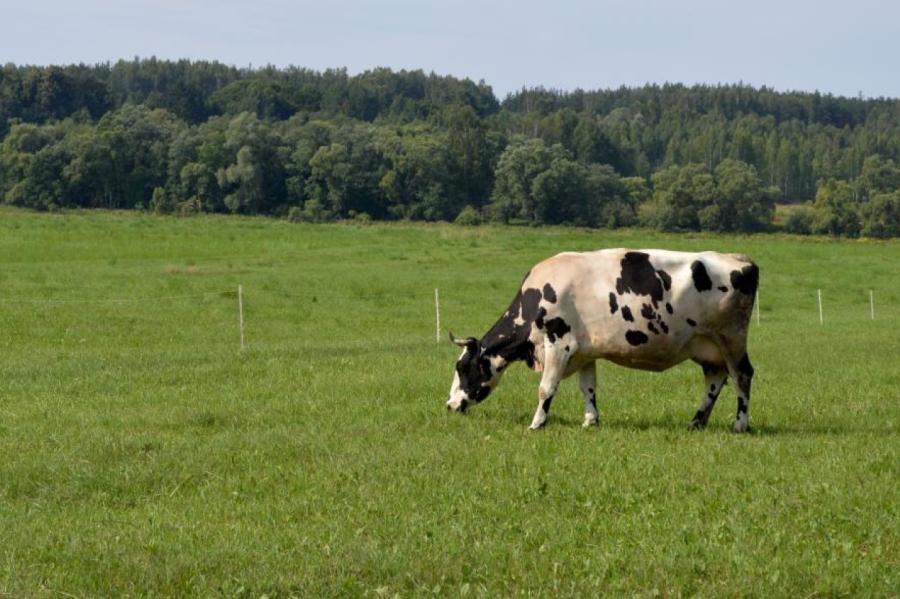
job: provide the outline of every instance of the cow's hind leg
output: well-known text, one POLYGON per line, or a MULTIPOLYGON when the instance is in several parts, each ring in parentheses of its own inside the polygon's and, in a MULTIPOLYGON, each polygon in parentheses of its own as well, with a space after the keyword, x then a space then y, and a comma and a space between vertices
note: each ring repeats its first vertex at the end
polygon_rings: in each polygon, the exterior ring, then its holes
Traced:
POLYGON ((599 416, 596 404, 596 364, 593 362, 583 367, 579 372, 579 379, 580 387, 585 398, 585 415, 583 425, 585 428, 596 425, 599 426, 599 416))
POLYGON ((732 429, 736 432, 749 432, 749 409, 751 385, 754 372, 747 353, 745 339, 739 342, 725 343, 720 340, 719 346, 736 389, 737 399, 737 415, 732 429))
POLYGON ((529 429, 534 430, 542 428, 546 422, 550 407, 563 376, 568 360, 568 352, 558 348, 552 343, 545 344, 544 366, 539 391, 538 405, 529 429))
POLYGON ((705 362, 701 364, 703 370, 705 382, 704 393, 704 397, 691 423, 691 428, 697 429, 704 428, 707 424, 711 413, 718 397, 725 384, 727 377, 727 369, 724 365, 708 363, 705 362))
POLYGON ((731 374, 734 380, 737 393, 737 413, 733 428, 734 432, 745 432, 749 431, 749 408, 751 384, 754 372, 748 356, 745 352, 743 356, 735 366, 729 365, 729 369, 735 371, 731 374))

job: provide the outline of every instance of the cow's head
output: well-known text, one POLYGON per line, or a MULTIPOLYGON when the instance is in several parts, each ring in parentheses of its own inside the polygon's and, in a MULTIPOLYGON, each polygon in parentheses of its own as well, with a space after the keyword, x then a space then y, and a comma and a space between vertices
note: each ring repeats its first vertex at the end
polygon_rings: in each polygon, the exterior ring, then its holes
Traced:
POLYGON ((455 337, 450 332, 450 341, 464 348, 456 364, 454 376, 447 405, 448 410, 464 412, 472 405, 485 399, 499 382, 502 372, 505 367, 505 361, 499 356, 486 356, 480 346, 478 340, 472 337, 461 339, 455 337))

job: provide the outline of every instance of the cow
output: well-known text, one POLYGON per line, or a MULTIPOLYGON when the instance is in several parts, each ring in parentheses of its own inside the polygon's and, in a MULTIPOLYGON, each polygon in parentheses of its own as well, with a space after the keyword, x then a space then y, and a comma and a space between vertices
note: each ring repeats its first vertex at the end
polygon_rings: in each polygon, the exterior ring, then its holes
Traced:
POLYGON ((702 402, 691 422, 691 428, 704 428, 728 376, 735 382, 738 412, 732 429, 736 432, 748 432, 750 391, 754 371, 747 353, 747 335, 759 279, 758 267, 748 256, 707 251, 695 253, 660 250, 605 249, 586 253, 564 252, 538 263, 527 274, 510 306, 482 338, 449 338, 464 349, 456 364, 447 409, 462 412, 485 399, 498 385, 503 373, 511 364, 521 361, 541 375, 537 408, 529 428, 535 431, 544 426, 561 380, 577 372, 585 403, 584 427, 600 424, 596 400, 596 361, 601 358, 626 367, 654 371, 663 371, 689 359, 701 366, 705 380, 702 402))

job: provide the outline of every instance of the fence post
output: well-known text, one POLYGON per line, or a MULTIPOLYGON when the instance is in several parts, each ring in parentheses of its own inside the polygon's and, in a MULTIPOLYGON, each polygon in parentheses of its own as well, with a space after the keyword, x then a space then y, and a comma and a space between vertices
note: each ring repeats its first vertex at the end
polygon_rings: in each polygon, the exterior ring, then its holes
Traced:
POLYGON ((821 288, 817 290, 818 294, 818 309, 819 313, 820 325, 824 323, 823 317, 822 300, 821 288))
POLYGON ((241 350, 245 350, 244 329, 244 317, 243 313, 242 290, 242 285, 238 285, 238 290, 239 316, 240 340, 240 346, 241 350))
POLYGON ((874 290, 870 289, 870 316, 873 321, 875 317, 874 312, 874 296, 873 291, 874 290))
POLYGON ((435 297, 436 319, 436 343, 440 343, 440 318, 439 297, 439 293, 438 288, 435 288, 435 297))

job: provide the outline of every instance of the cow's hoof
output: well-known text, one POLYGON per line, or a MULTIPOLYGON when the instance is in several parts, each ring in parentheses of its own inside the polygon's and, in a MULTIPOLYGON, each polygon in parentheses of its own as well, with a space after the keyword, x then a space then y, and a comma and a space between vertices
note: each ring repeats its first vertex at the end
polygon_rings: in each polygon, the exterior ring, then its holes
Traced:
POLYGON ((750 431, 749 423, 742 421, 736 421, 733 426, 733 433, 749 433, 750 431))
POLYGON ((532 431, 536 431, 540 430, 544 428, 546 424, 546 421, 539 423, 533 423, 530 425, 528 430, 532 431))
POLYGON ((702 430, 706 427, 706 423, 696 419, 692 420, 689 426, 689 430, 695 431, 702 430))
POLYGON ((595 415, 591 414, 586 414, 582 425, 584 429, 585 428, 589 428, 593 426, 599 427, 600 425, 599 417, 595 415))

